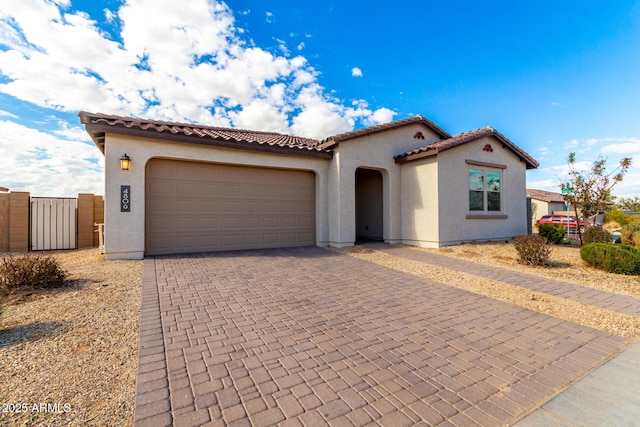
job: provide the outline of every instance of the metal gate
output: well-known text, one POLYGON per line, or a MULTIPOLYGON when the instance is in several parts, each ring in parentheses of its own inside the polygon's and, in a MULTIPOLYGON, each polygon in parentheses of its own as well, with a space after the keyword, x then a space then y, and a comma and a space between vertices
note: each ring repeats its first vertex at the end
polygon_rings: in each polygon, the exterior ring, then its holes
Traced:
POLYGON ((31 197, 31 250, 42 250, 73 249, 77 249, 77 199, 73 198, 55 198, 31 197))

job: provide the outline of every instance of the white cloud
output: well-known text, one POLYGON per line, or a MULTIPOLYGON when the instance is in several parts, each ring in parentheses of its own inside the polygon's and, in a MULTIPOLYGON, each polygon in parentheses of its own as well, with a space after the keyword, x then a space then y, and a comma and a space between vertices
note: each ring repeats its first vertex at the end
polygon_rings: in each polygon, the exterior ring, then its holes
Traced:
POLYGON ((117 16, 115 13, 110 10, 105 8, 103 11, 107 22, 110 23, 114 22, 117 16))
MULTIPOLYGON (((280 52, 259 47, 241 38, 242 30, 236 27, 233 13, 225 3, 212 0, 192 0, 188 2, 176 2, 172 0, 124 0, 118 9, 102 9, 110 31, 122 30, 120 34, 109 34, 85 12, 72 10, 70 0, 1 0, 0 5, 0 91, 17 99, 49 110, 53 116, 82 110, 168 120, 283 132, 321 139, 330 135, 351 130, 358 124, 374 124, 392 120, 394 113, 386 108, 370 109, 366 103, 348 106, 318 84, 318 73, 303 56, 291 57, 284 41, 277 41, 280 52)), ((86 144, 87 137, 80 127, 62 123, 55 132, 48 133, 11 122, 15 131, 10 139, 14 145, 32 147, 15 153, 14 161, 23 160, 24 186, 36 185, 58 195, 61 187, 91 186, 99 180, 102 154, 91 144, 86 144), (91 179, 75 180, 69 172, 68 163, 62 163, 64 150, 51 147, 77 147, 92 152, 74 160, 75 167, 84 168, 91 179), (49 184, 57 180, 47 172, 33 178, 41 157, 48 159, 43 169, 53 174, 58 163, 67 172, 56 175, 63 183, 55 189, 49 184)), ((0 169, 0 180, 10 180, 14 189, 18 184, 9 166, 16 163, 6 163, 0 169)), ((0 116, 15 120, 17 115, 5 106, 0 116)), ((362 71, 356 67, 351 71, 354 76, 362 76, 362 71)), ((274 15, 268 11, 266 19, 273 22, 274 15)), ((302 41, 297 47, 298 52, 305 47, 302 41)), ((80 191, 96 191, 85 188, 80 191)))
POLYGON ((67 123, 62 124, 61 133, 71 136, 81 136, 83 139, 71 139, 61 138, 29 128, 11 121, 0 121, 0 150, 3 154, 0 158, 0 185, 16 191, 23 190, 31 191, 33 196, 74 196, 80 192, 92 192, 96 194, 104 194, 104 179, 103 174, 104 158, 85 132, 79 127, 75 128, 67 123))
POLYGON ((560 192, 560 181, 547 178, 548 179, 544 179, 535 181, 527 181, 527 185, 526 185, 528 189, 535 189, 548 191, 555 192, 560 192))
POLYGON ((357 67, 353 67, 351 71, 351 75, 354 77, 362 77, 363 75, 362 71, 361 69, 357 67))
POLYGON ((369 117, 367 121, 369 125, 373 125, 385 123, 393 121, 393 117, 397 114, 395 112, 387 108, 379 108, 369 117))
POLYGON ((6 111, 0 110, 0 116, 8 117, 16 119, 19 117, 14 114, 6 111))
MULTIPOLYGON (((265 98, 278 108, 278 117, 286 117, 287 127, 282 128, 280 119, 276 128, 305 135, 320 134, 316 124, 307 130, 300 125, 305 119, 296 120, 296 115, 304 113, 305 104, 300 102, 302 92, 314 91, 313 111, 319 108, 342 114, 349 111, 317 87, 317 73, 301 55, 291 58, 283 40, 277 40, 285 55, 278 56, 258 47, 248 46, 238 37, 232 12, 226 4, 205 0, 193 0, 185 4, 167 0, 129 0, 115 13, 104 13, 122 23, 121 42, 113 40, 84 12, 66 13, 64 9, 46 0, 4 0, 0 9, 0 41, 10 49, 0 52, 0 73, 7 77, 7 82, 0 84, 0 91, 36 105, 54 110, 73 112, 84 110, 148 117, 157 119, 235 124, 233 118, 240 120, 243 125, 250 125, 251 111, 256 112, 256 123, 251 128, 258 129, 265 124, 263 108, 255 109, 265 98), (265 87, 285 84, 285 90, 280 90, 278 100, 265 87), (154 19, 148 19, 148 10, 154 10, 154 19), (232 114, 220 106, 232 108, 237 112, 232 114)), ((378 122, 385 110, 381 110, 376 117, 359 116, 363 121, 378 122)), ((355 122, 347 117, 340 121, 354 126, 355 122)), ((335 130, 333 125, 324 132, 325 136, 335 130)), ((269 11, 267 17, 274 18, 269 11)))
POLYGON ((601 151, 604 153, 618 153, 627 155, 628 154, 635 154, 636 156, 640 156, 640 139, 636 139, 632 142, 623 142, 621 143, 608 145, 603 147, 601 151))

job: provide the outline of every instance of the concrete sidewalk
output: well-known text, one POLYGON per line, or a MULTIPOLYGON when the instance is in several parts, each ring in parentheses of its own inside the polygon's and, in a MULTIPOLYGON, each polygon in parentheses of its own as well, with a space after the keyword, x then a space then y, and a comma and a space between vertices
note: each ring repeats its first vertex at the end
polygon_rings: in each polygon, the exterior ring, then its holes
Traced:
POLYGON ((597 369, 524 419, 514 425, 516 427, 537 427, 541 426, 554 427, 638 426, 640 425, 640 340, 620 354, 597 369))

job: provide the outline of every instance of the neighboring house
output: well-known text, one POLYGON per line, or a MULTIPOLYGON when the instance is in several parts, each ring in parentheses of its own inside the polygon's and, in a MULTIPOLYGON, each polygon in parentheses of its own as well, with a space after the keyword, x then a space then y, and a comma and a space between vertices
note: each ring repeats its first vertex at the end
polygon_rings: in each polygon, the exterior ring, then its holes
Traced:
POLYGON ((532 219, 532 224, 535 225, 542 216, 554 214, 554 212, 559 212, 566 211, 564 198, 562 194, 558 193, 534 189, 527 189, 526 192, 527 197, 531 199, 532 219))
POLYGON ((418 116, 330 137, 322 141, 273 133, 165 122, 82 112, 79 118, 105 157, 105 253, 108 258, 141 258, 145 255, 310 245, 342 247, 351 246, 360 238, 427 247, 437 247, 475 240, 503 240, 527 232, 526 170, 539 166, 535 160, 496 130, 487 128, 452 136, 424 117, 418 116), (126 155, 131 160, 129 170, 122 170, 120 159, 126 155))

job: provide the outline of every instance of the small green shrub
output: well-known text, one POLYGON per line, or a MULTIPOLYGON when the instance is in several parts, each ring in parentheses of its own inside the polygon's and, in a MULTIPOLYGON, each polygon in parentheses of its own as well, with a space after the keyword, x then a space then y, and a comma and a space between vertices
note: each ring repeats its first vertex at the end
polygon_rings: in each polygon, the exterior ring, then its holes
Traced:
POLYGON ((538 228, 539 235, 547 239, 551 243, 557 244, 561 243, 566 233, 566 227, 562 224, 541 224, 538 228))
POLYGON ((597 268, 599 268, 611 273, 625 274, 630 275, 640 275, 640 251, 630 246, 605 243, 592 243, 584 246, 580 249, 581 258, 589 264, 597 268))
POLYGON ((22 256, 5 257, 0 262, 0 289, 4 288, 9 292, 12 288, 29 287, 51 288, 63 286, 67 275, 66 271, 62 268, 58 259, 52 256, 34 255, 20 255, 22 256))
POLYGON ((517 236, 514 240, 514 246, 518 255, 520 263, 528 265, 543 265, 548 261, 553 247, 551 242, 546 238, 540 235, 525 235, 517 236))
POLYGON ((599 227, 589 227, 583 234, 582 239, 583 237, 583 244, 596 243, 612 243, 613 237, 611 233, 599 227))

